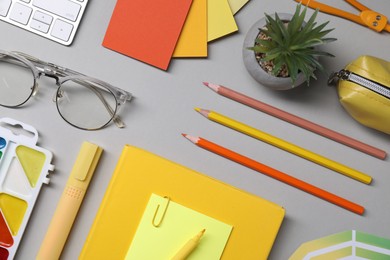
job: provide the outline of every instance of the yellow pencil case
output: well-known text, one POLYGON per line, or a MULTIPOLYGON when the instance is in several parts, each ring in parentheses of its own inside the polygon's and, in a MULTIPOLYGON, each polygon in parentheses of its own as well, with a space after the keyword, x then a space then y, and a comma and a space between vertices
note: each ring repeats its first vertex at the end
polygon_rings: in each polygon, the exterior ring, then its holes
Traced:
POLYGON ((366 55, 358 57, 343 69, 331 76, 330 81, 331 82, 337 79, 337 88, 340 102, 345 109, 355 120, 368 127, 390 134, 390 62, 371 56, 366 55))

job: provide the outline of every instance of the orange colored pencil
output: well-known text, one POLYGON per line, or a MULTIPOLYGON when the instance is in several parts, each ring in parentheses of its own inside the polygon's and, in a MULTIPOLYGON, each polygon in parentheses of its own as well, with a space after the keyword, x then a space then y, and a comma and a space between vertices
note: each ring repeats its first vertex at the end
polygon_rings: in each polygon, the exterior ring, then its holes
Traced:
POLYGON ((292 186, 336 205, 360 215, 364 214, 364 207, 317 187, 287 174, 260 163, 254 160, 244 156, 226 148, 202 138, 183 134, 184 138, 185 137, 193 143, 202 148, 226 158, 247 167, 292 186))

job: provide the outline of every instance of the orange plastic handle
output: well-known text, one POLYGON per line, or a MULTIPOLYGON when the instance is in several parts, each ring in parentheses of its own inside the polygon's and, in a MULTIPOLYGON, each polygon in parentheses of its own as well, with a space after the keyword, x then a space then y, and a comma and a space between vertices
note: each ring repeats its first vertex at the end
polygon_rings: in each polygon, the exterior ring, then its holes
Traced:
POLYGON ((371 10, 367 7, 363 5, 355 0, 345 0, 347 2, 355 7, 361 11, 360 15, 356 15, 334 7, 318 2, 314 0, 295 0, 296 2, 301 3, 311 8, 318 9, 322 12, 341 17, 352 21, 362 25, 379 32, 383 30, 390 32, 390 26, 387 22, 387 17, 377 12, 371 10))
POLYGON ((356 0, 344 0, 356 8, 361 11, 370 10, 369 8, 360 3, 356 0))
POLYGON ((387 17, 377 12, 371 10, 367 7, 360 3, 356 0, 344 0, 361 11, 360 16, 360 17, 364 24, 368 26, 369 28, 374 30, 378 32, 385 30, 390 31, 388 30, 389 26, 386 30, 387 25, 388 26, 387 22, 388 21, 387 17))

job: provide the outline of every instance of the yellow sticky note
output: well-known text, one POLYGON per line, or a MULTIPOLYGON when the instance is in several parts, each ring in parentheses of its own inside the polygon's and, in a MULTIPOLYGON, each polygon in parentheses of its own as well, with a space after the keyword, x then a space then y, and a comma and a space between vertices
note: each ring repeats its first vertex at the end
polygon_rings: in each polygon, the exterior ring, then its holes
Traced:
POLYGON ((248 0, 228 0, 229 5, 234 16, 248 1, 249 3, 249 0, 248 0))
POLYGON ((207 0, 193 0, 190 10, 188 14, 183 28, 181 32, 180 37, 176 45, 173 55, 173 57, 207 57, 208 52, 207 51, 207 0))
POLYGON ((232 226, 191 209, 172 201, 167 205, 167 199, 152 193, 133 240, 124 260, 154 259, 169 260, 179 251, 184 244, 202 229, 206 230, 198 245, 188 258, 189 260, 220 259, 231 232, 232 226), (155 221, 157 224, 162 216, 165 208, 167 206, 165 214, 161 220, 161 224, 156 228, 152 223, 158 205, 160 205, 155 221))
POLYGON ((211 41, 229 34, 234 32, 238 30, 238 28, 227 0, 208 0, 207 4, 208 8, 208 15, 207 13, 208 21, 208 41, 211 41))

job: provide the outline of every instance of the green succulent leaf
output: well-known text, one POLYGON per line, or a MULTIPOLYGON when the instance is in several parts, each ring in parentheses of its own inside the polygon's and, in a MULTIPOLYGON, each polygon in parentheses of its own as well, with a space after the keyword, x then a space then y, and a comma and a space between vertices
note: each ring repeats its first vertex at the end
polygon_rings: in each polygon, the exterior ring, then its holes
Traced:
POLYGON ((335 57, 331 54, 320 50, 317 47, 338 40, 335 38, 325 37, 334 29, 325 29, 329 22, 325 22, 318 25, 316 21, 318 10, 315 10, 305 24, 305 19, 307 12, 307 7, 302 8, 302 4, 297 4, 294 14, 290 21, 283 21, 276 12, 274 17, 265 13, 266 23, 265 28, 260 28, 259 32, 265 35, 265 39, 256 38, 255 46, 248 48, 256 52, 265 54, 261 61, 272 61, 274 66, 272 73, 276 76, 285 66, 294 85, 299 73, 303 73, 308 84, 311 78, 317 79, 314 73, 317 70, 324 71, 324 67, 317 59, 322 56, 335 57))
POLYGON ((297 19, 293 19, 288 25, 288 30, 290 35, 297 31, 302 27, 306 13, 306 8, 300 15, 301 5, 297 5, 296 11, 295 12, 294 17, 297 17, 297 19))
POLYGON ((268 48, 265 47, 261 45, 256 45, 258 46, 255 46, 248 49, 252 50, 257 53, 266 53, 268 52, 268 48))
POLYGON ((258 42, 259 44, 260 45, 264 47, 269 48, 273 47, 275 44, 275 42, 267 40, 260 39, 258 42))
POLYGON ((273 73, 275 75, 279 74, 279 73, 281 70, 283 66, 283 63, 281 62, 274 64, 273 73))
POLYGON ((276 53, 271 54, 273 53, 269 54, 262 59, 264 61, 269 61, 273 60, 279 56, 279 55, 280 54, 276 53))

